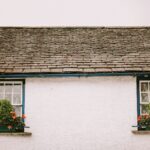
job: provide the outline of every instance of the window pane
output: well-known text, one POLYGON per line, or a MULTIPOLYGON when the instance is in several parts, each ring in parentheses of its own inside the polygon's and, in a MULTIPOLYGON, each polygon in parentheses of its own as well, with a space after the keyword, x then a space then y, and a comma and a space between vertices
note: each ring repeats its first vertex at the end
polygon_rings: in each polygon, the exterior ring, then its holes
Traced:
POLYGON ((21 104, 21 95, 19 94, 13 94, 13 104, 17 104, 15 105, 20 104, 21 104))
POLYGON ((148 102, 149 101, 148 98, 148 93, 141 93, 141 101, 144 102, 148 102))
POLYGON ((13 92, 16 93, 21 93, 21 88, 22 88, 20 83, 15 83, 13 88, 13 92))
POLYGON ((149 88, 148 88, 150 92, 150 81, 149 83, 149 88))
POLYGON ((149 109, 148 105, 141 105, 141 113, 144 114, 149 114, 150 112, 149 113, 149 109))
POLYGON ((12 84, 10 83, 6 83, 5 86, 5 93, 12 93, 12 84))
POLYGON ((146 82, 142 83, 141 84, 141 91, 144 92, 148 91, 148 83, 144 83, 146 82))
POLYGON ((21 116, 22 113, 21 110, 22 107, 20 106, 13 106, 14 109, 17 115, 17 116, 21 116))
POLYGON ((4 84, 2 83, 0 83, 0 93, 4 93, 4 84))
POLYGON ((3 99, 4 99, 4 94, 0 93, 0 100, 3 99))
POLYGON ((5 94, 5 99, 10 101, 11 103, 12 101, 12 94, 5 94))

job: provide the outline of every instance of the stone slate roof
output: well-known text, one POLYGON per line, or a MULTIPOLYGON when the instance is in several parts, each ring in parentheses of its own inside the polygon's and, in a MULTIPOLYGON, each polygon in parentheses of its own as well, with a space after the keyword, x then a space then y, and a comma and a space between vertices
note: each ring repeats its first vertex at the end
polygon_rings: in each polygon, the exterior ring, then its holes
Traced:
POLYGON ((0 27, 0 73, 53 73, 76 72, 115 72, 150 71, 150 27, 124 28, 117 28, 87 27, 62 27, 44 28, 12 27, 0 27))

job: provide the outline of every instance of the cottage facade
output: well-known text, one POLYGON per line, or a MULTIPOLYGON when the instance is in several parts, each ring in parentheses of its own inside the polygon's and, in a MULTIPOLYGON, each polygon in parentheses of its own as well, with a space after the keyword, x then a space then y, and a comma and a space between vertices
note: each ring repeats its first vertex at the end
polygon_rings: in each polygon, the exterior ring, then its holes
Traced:
POLYGON ((0 149, 5 150, 9 149, 16 150, 43 150, 104 150, 108 149, 113 150, 131 150, 135 149, 142 150, 148 150, 150 147, 150 135, 149 131, 138 131, 138 127, 132 127, 137 125, 137 116, 146 111, 145 107, 150 101, 149 93, 150 85, 150 28, 146 27, 140 28, 47 28, 12 28, 0 27, 0 99, 6 98, 10 100, 16 110, 18 115, 26 114, 25 124, 31 128, 25 128, 25 132, 21 135, 15 134, 8 134, 0 133, 0 149))

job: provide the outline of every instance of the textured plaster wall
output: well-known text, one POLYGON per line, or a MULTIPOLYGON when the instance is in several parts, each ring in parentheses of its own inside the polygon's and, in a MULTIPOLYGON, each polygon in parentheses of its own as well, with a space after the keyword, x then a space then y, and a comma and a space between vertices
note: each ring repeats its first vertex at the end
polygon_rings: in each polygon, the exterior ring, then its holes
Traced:
POLYGON ((0 150, 108 150, 131 150, 135 149, 142 150, 150 150, 150 135, 135 135, 131 133, 132 125, 136 124, 136 77, 92 77, 86 78, 80 77, 82 78, 44 78, 46 79, 35 78, 26 80, 26 107, 27 123, 31 128, 27 130, 30 131, 34 134, 30 137, 14 137, 0 136, 0 150))

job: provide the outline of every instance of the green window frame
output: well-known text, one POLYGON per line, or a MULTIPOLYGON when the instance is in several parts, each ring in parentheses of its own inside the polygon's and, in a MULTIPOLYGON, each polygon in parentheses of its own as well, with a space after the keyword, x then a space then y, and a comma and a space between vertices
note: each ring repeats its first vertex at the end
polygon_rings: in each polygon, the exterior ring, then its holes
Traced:
POLYGON ((137 114, 138 116, 142 114, 144 114, 143 108, 142 107, 148 104, 150 104, 150 77, 146 75, 145 76, 139 77, 137 77, 137 114), (144 89, 145 88, 147 89, 144 89))
POLYGON ((148 74, 143 74, 145 75, 141 75, 137 76, 137 124, 138 130, 150 130, 150 123, 149 125, 150 117, 149 119, 150 113, 150 104, 149 106, 150 102, 150 75, 148 74))
MULTIPOLYGON (((11 102, 11 103, 14 107, 15 108, 20 107, 21 110, 20 113, 16 114, 19 116, 23 116, 21 115, 25 114, 25 79, 0 79, 0 85, 3 86, 3 91, 0 91, 0 97, 1 95, 0 99, 7 99, 7 95, 8 97, 11 96, 11 98, 9 99, 11 102), (20 96, 20 100, 18 104, 16 103, 15 99, 13 100, 14 97, 18 95, 18 97, 20 93, 21 98, 20 96), (18 93, 14 91, 18 89, 16 87, 22 88, 18 90, 20 90, 19 93, 18 93)), ((0 132, 7 132, 7 130, 10 131, 6 128, 0 128, 0 132)), ((24 119, 23 120, 24 122, 24 119)))

